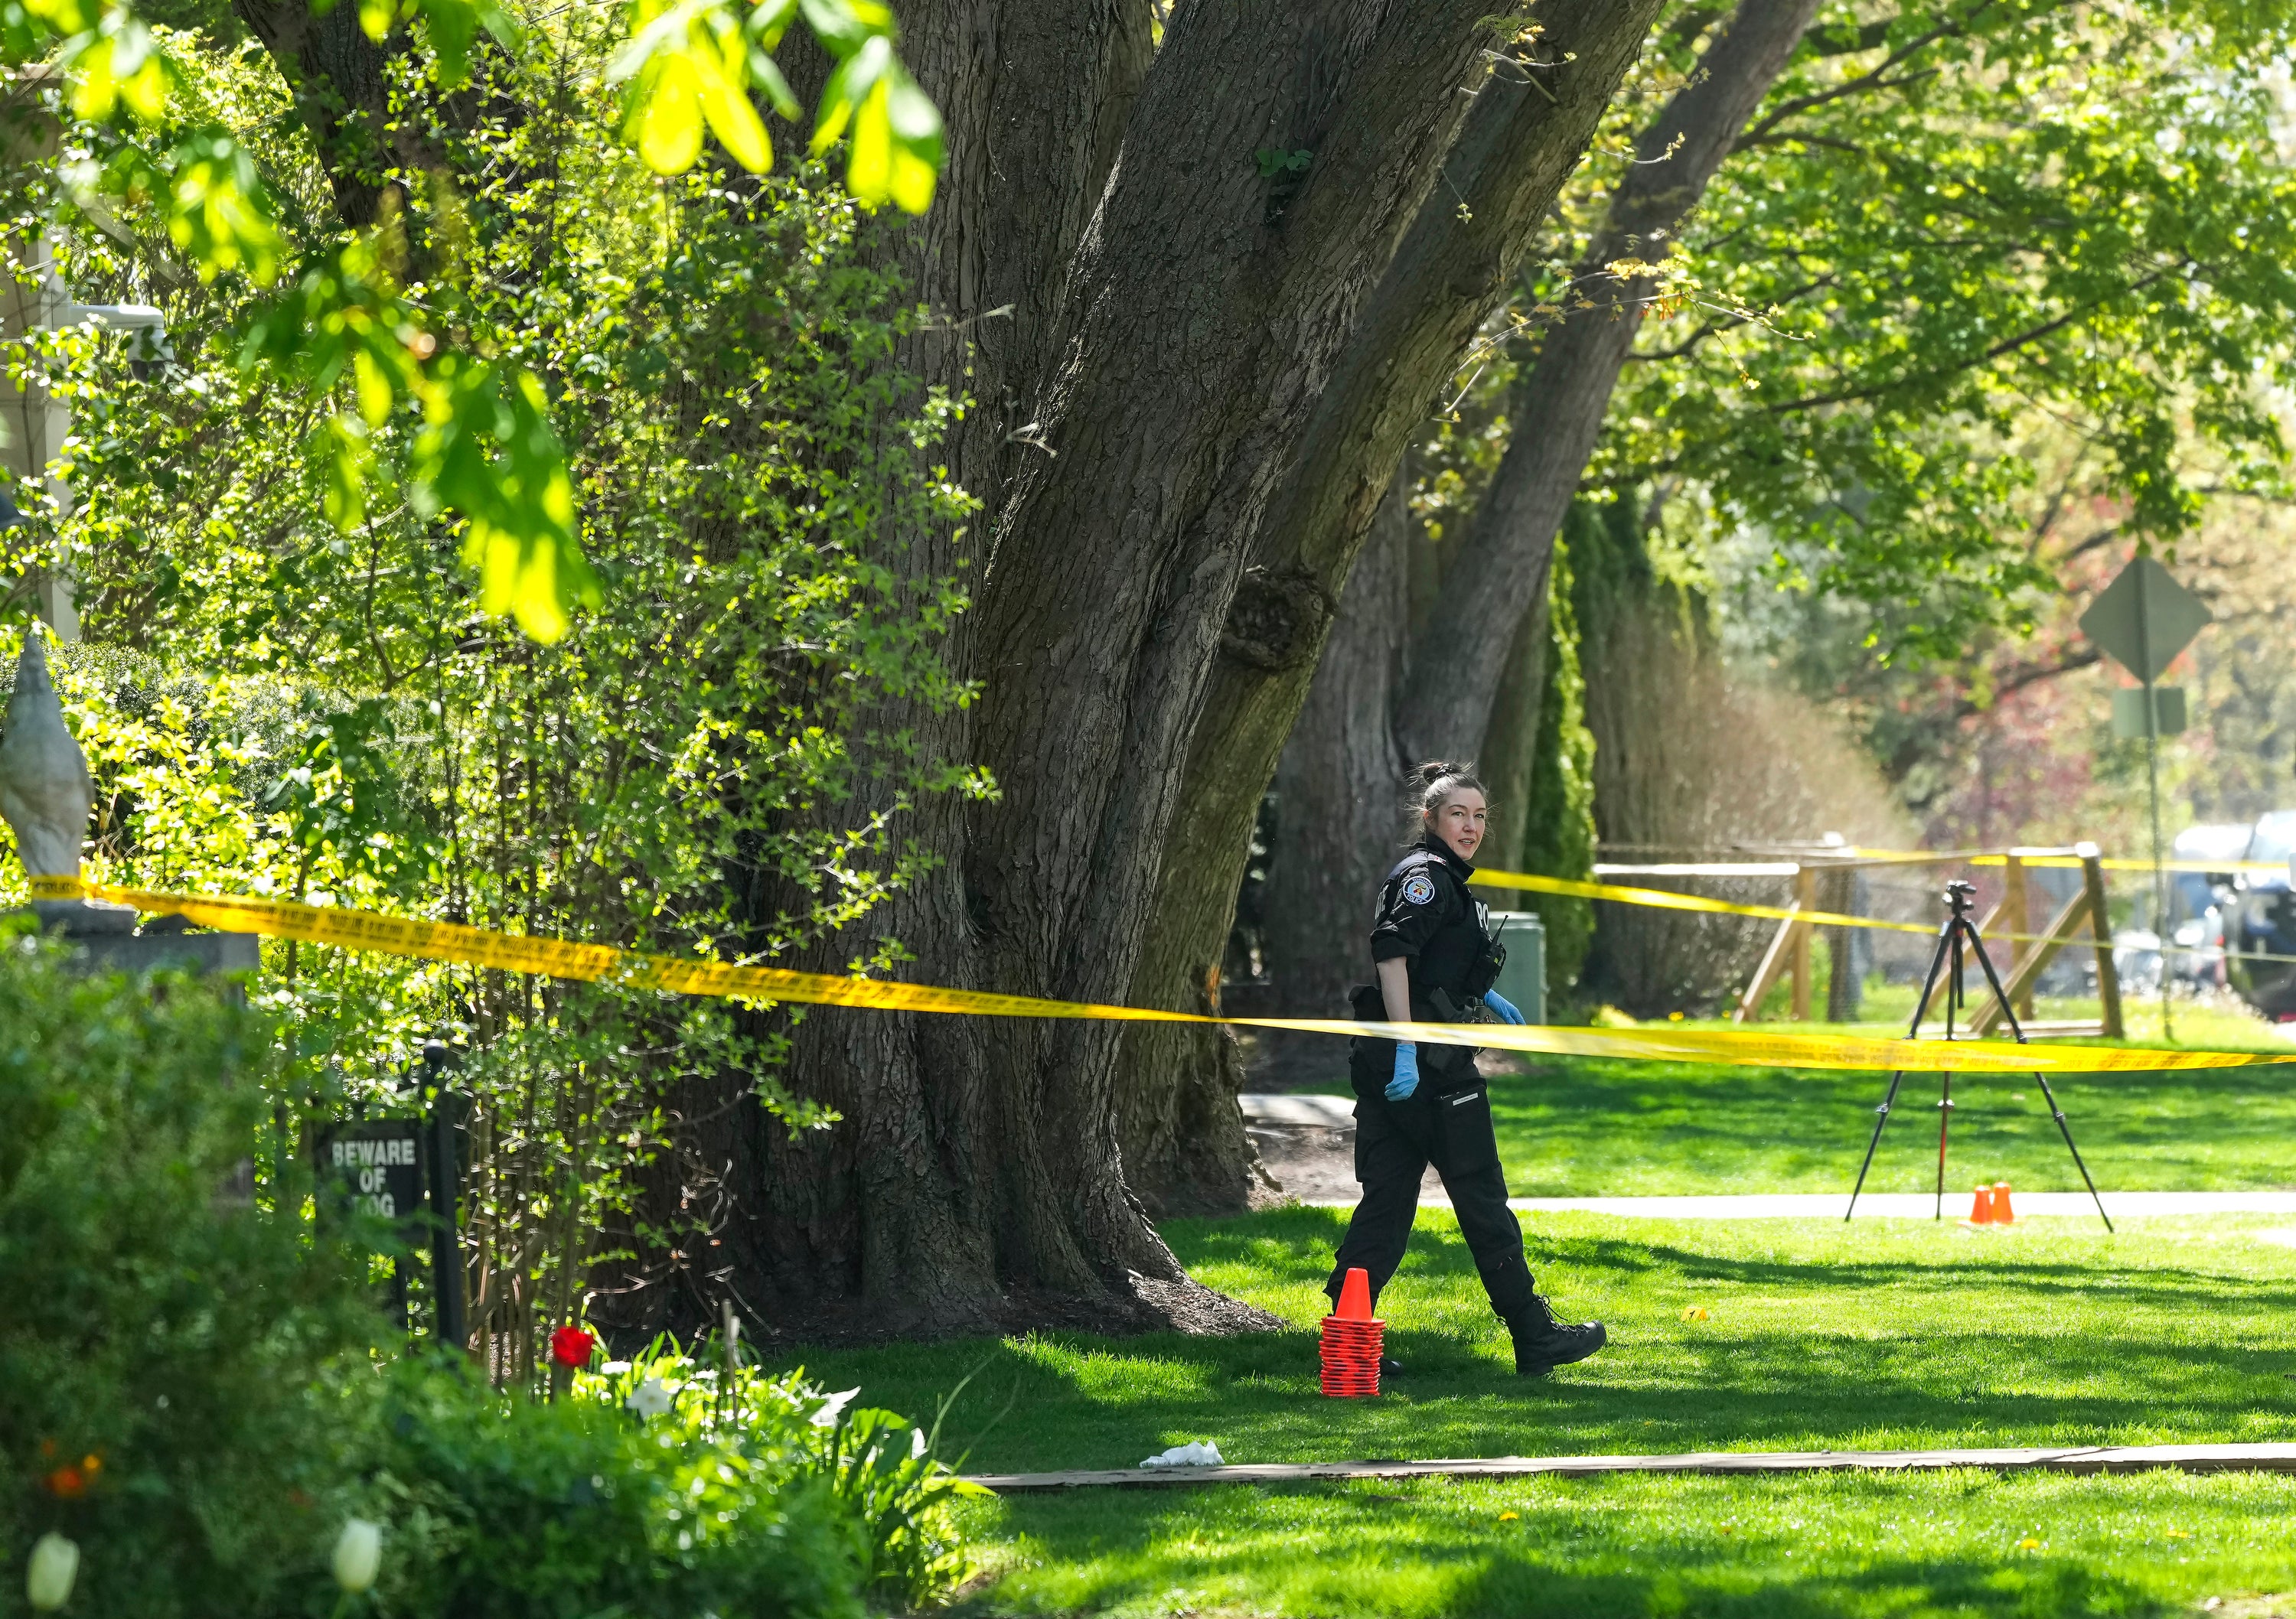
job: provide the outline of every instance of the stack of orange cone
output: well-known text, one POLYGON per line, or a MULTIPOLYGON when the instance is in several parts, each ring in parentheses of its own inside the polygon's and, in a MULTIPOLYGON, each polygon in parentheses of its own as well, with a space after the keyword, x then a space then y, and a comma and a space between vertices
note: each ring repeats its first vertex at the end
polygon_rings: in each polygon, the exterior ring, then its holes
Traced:
POLYGON ((1322 1392, 1335 1397, 1376 1396, 1379 1392, 1379 1370, 1383 1346, 1383 1321, 1372 1318, 1367 1271, 1359 1268, 1348 1271, 1335 1313, 1323 1320, 1321 1345, 1322 1392))
POLYGON ((2011 1184, 2004 1180, 1988 1186, 1980 1183, 1975 1187, 1972 1211, 1967 1222, 1973 1225, 1995 1223, 2007 1224, 2014 1222, 2011 1184))

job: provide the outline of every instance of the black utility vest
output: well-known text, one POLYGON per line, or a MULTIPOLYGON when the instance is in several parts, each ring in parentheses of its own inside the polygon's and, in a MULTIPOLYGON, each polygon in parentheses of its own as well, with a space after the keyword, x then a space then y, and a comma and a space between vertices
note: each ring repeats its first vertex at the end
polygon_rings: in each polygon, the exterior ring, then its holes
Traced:
POLYGON ((1471 895, 1465 883, 1474 869, 1431 838, 1413 849, 1390 871, 1382 887, 1370 941, 1374 961, 1404 957, 1407 963, 1414 1019, 1441 1022, 1476 1015, 1482 994, 1491 987, 1505 954, 1488 936, 1484 907, 1471 895))

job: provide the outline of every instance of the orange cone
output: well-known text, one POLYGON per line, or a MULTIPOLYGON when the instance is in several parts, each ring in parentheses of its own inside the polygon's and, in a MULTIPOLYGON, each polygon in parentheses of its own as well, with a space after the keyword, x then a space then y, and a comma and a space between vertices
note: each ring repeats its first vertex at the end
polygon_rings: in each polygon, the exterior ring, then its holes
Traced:
POLYGON ((1979 1183, 1974 1189, 1972 1208, 1968 1219, 1969 1223, 1980 1224, 1995 1222, 1995 1196, 1992 1187, 1979 1183))
POLYGON ((1995 1183, 1992 1191, 1992 1220, 1998 1223, 2011 1223, 2014 1218, 2012 1203, 2012 1190, 2009 1182, 2003 1181, 1995 1183))
POLYGON ((1360 1268, 1352 1268, 1346 1274, 1335 1313, 1339 1320, 1368 1321, 1373 1318, 1367 1271, 1360 1268))

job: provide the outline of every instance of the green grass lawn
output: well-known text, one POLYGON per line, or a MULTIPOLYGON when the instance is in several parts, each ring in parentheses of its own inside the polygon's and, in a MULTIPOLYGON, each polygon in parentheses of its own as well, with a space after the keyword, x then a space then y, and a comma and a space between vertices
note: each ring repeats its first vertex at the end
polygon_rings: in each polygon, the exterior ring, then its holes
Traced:
MULTIPOLYGON (((979 1472, 1129 1465, 1171 1443, 1210 1437, 1234 1461, 1740 1450, 2296 1439, 2296 1255, 2270 1218, 2141 1222, 2112 1237, 2081 1221, 2050 1220, 1998 1233, 1919 1222, 1673 1223, 1569 1214, 1527 1220, 1534 1271, 1569 1312, 1609 1321, 1612 1348, 1544 1382, 1517 1380, 1448 1215, 1423 1213, 1414 1250, 1382 1305, 1408 1374, 1378 1402, 1327 1402, 1316 1392, 1313 1325, 1343 1211, 1298 1209, 1165 1228, 1193 1275, 1297 1322, 1292 1332, 1225 1340, 1066 1336, 815 1353, 800 1357, 832 1387, 860 1383, 865 1401, 921 1414, 972 1370, 947 1432, 979 1472)), ((1008 1497, 967 1509, 991 1574, 972 1599, 986 1610, 1123 1613, 2013 1615, 2160 1613, 2211 1596, 2296 1588, 2296 1481, 2250 1476, 2078 1479, 1958 1475, 1892 1478, 1636 1479, 1198 1489, 1008 1497)))
MULTIPOLYGON (((1492 1085, 1494 1114, 1511 1191, 1520 1196, 1849 1191, 1888 1078, 1885 1075, 1574 1059, 1528 1059, 1492 1085)), ((2185 1190, 2296 1188, 2296 1045, 2262 1023, 2179 1009, 2177 1027, 2183 1044, 2292 1053, 2288 1066, 2055 1077, 2051 1080, 2098 1186, 2111 1190, 2185 1190)), ((1948 1190, 2006 1179, 2021 1190, 2081 1190, 2081 1184, 2036 1083, 2026 1075, 1956 1075, 1948 1190)), ((1925 1191, 1934 1189, 1939 1076, 1915 1073, 1906 1079, 1867 1186, 1873 1191, 1925 1191)), ((1345 1093, 1344 1051, 1335 1040, 1334 1068, 1315 1091, 1345 1093)), ((2132 1014, 2136 1039, 2158 1039, 2156 1003, 2149 1030, 2132 1014)), ((2079 1002, 2040 1010, 2079 1016, 2079 1002)), ((1879 1024, 1850 1026, 1861 1033, 1883 1032, 1879 1024)))

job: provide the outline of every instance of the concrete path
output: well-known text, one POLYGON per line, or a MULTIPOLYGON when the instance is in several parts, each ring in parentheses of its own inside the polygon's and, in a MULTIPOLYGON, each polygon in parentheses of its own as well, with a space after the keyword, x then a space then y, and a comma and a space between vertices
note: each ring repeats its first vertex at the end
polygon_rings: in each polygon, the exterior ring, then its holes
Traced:
POLYGON ((2234 1443, 2126 1447, 2077 1447, 1807 1452, 1725 1451, 1659 1455, 1578 1456, 1417 1461, 1370 1460, 1321 1464, 1234 1465, 1207 1468, 1134 1468, 975 1476, 973 1481, 997 1492, 1017 1492, 1090 1486, 1160 1486, 1436 1476, 1488 1478, 1543 1476, 1578 1476, 1621 1473, 1734 1475, 1844 1471, 1911 1472, 1964 1468, 2095 1475, 2175 1468, 2188 1472, 2245 1471, 2296 1472, 2296 1443, 2234 1443))
MULTIPOLYGON (((1520 1212, 1588 1212, 1626 1216, 1689 1220, 1841 1219, 1849 1203, 1847 1189, 1829 1193, 1513 1198, 1510 1206, 1520 1212)), ((2241 1213, 2296 1214, 2296 1190, 2163 1192, 2106 1190, 2103 1195, 2106 1213, 2113 1219, 2241 1213)), ((1248 1124, 1257 1129, 1354 1131, 1352 1097, 1287 1094, 1245 1094, 1239 1099, 1248 1124)), ((2095 1205, 2085 1191, 2014 1192, 2013 1202, 2020 1217, 2096 1217, 2095 1205)), ((1857 1218, 1933 1218, 1936 1202, 1931 1194, 1866 1194, 1857 1202, 1857 1218)), ((1303 1182, 1298 1201, 1314 1206, 1352 1206, 1356 1199, 1352 1186, 1335 1185, 1336 1174, 1303 1182)), ((1948 1190, 1944 1217, 1956 1221, 1969 1213, 1970 1190, 1965 1184, 1948 1190)), ((1422 1195, 1423 1206, 1447 1206, 1431 1172, 1422 1195)))

